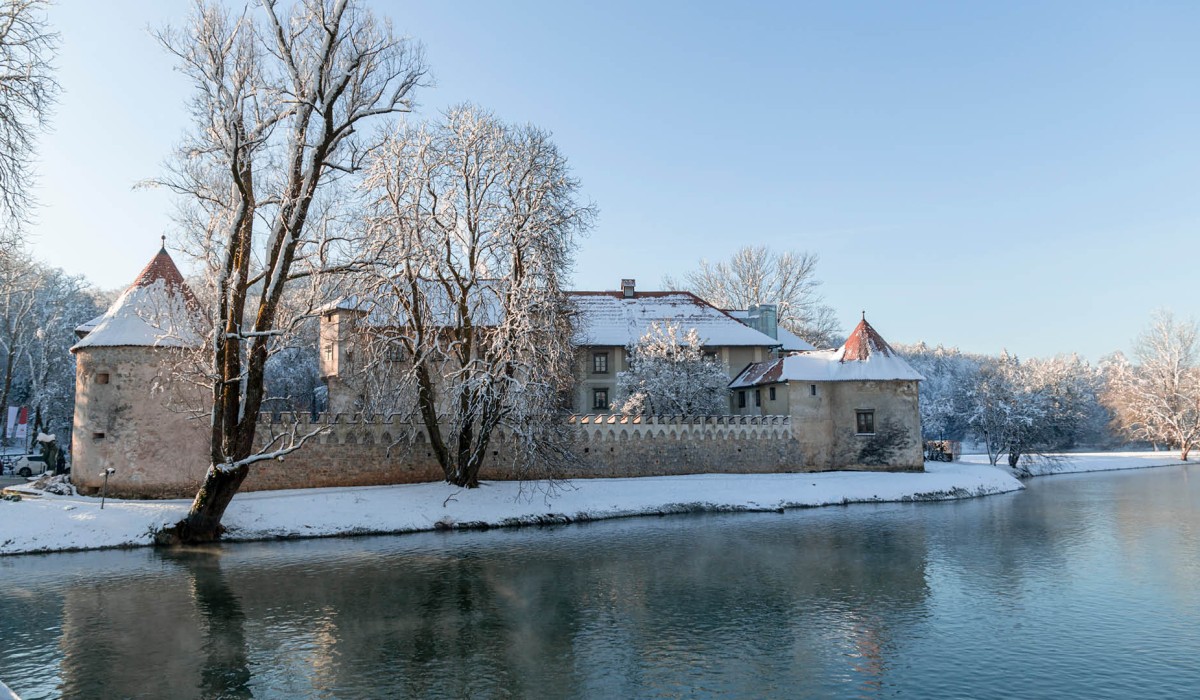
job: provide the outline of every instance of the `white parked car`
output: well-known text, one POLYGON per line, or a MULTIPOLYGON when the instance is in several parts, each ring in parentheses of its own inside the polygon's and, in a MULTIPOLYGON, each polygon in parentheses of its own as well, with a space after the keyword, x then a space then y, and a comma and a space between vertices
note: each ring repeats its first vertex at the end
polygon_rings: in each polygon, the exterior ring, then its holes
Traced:
POLYGON ((47 470, 47 466, 42 456, 30 454, 29 455, 11 456, 4 457, 4 471, 24 477, 44 474, 47 470))

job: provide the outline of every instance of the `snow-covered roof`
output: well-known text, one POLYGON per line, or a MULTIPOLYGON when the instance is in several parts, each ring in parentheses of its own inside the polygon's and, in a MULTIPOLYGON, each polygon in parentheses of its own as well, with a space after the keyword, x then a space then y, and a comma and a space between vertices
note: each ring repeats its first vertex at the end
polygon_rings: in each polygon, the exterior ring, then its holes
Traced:
POLYGON ((104 313, 97 316, 75 327, 75 332, 78 338, 82 338, 92 331, 104 319, 104 313))
POLYGON ((611 346, 626 346, 637 342, 655 322, 673 322, 685 331, 694 328, 706 346, 755 346, 774 347, 780 344, 776 339, 751 328, 692 294, 687 292, 636 292, 632 298, 625 298, 622 292, 568 292, 568 297, 576 313, 576 328, 574 341, 576 345, 611 346))
POLYGON ((164 247, 146 266, 132 285, 122 293, 104 315, 85 324, 81 328, 94 324, 89 331, 71 350, 92 347, 139 346, 164 347, 194 347, 203 343, 202 322, 198 302, 164 247))
MULTIPOLYGON (((816 347, 790 331, 781 325, 777 325, 777 340, 781 350, 785 352, 816 350, 816 347)), ((743 322, 751 318, 751 311, 743 309, 735 309, 733 310, 724 310, 727 314, 743 322)))
POLYGON ((732 389, 792 381, 853 381, 924 380, 923 376, 910 366, 864 319, 854 330, 843 346, 837 349, 793 353, 781 358, 749 365, 729 384, 732 389))
POLYGON ((781 345, 781 349, 786 352, 807 351, 816 349, 816 347, 797 335, 780 325, 778 331, 778 339, 781 345))
MULTIPOLYGON (((688 292, 638 292, 630 299, 618 291, 607 292, 575 291, 566 294, 575 316, 575 345, 626 346, 637 342, 655 322, 675 322, 685 331, 695 328, 706 346, 750 346, 775 347, 781 345, 779 341, 750 327, 688 292)), ((347 311, 360 313, 368 324, 379 326, 404 326, 406 315, 393 300, 381 301, 358 296, 350 296, 321 308, 319 312, 347 311)), ((504 289, 499 281, 489 281, 474 288, 479 299, 471 304, 476 317, 472 321, 477 325, 494 325, 500 321, 501 312, 500 296, 504 289)), ((442 324, 453 325, 456 309, 447 299, 440 286, 429 282, 425 300, 431 308, 426 312, 430 318, 440 318, 442 324)))

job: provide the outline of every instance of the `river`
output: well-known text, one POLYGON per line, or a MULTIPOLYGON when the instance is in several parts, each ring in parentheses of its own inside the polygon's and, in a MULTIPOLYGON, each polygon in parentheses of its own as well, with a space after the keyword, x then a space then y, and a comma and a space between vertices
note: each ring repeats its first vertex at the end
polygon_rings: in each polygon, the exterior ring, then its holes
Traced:
POLYGON ((176 553, 148 549, 0 557, 0 678, 23 698, 70 698, 693 697, 834 697, 1191 698, 1200 689, 1200 471, 1186 466, 1035 479, 1024 492, 946 503, 856 505, 762 514, 671 516, 541 528, 242 544, 176 553))

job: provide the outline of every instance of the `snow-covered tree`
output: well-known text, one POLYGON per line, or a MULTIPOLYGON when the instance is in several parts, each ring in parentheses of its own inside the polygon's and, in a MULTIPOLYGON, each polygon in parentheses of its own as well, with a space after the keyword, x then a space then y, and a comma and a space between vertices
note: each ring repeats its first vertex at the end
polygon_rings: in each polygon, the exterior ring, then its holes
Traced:
POLYGON ((899 345, 895 346, 913 368, 920 372, 925 379, 920 384, 919 404, 923 437, 927 440, 964 440, 972 428, 967 420, 971 411, 972 397, 980 367, 987 360, 984 356, 964 353, 955 348, 947 348, 939 344, 932 348, 923 343, 909 346, 899 345))
POLYGON ((1002 454, 1007 453, 1010 467, 1017 468, 1021 457, 1040 442, 1042 425, 1047 415, 1048 405, 1042 389, 1030 381, 1028 369, 1016 356, 1003 352, 997 361, 984 364, 980 369, 975 387, 972 392, 972 409, 968 419, 971 426, 984 440, 990 463, 995 465, 1002 454))
POLYGON ((266 362, 320 300, 314 292, 299 309, 289 308, 287 292, 307 282, 314 291, 327 289, 325 275, 358 268, 364 254, 346 217, 337 217, 347 179, 356 173, 375 144, 367 141, 373 121, 410 110, 412 94, 427 72, 419 45, 395 35, 389 25, 352 0, 299 0, 286 6, 275 0, 262 0, 260 10, 229 11, 216 2, 199 4, 190 23, 181 30, 166 30, 158 36, 195 88, 192 110, 195 125, 180 148, 169 174, 158 182, 181 194, 181 223, 193 252, 208 272, 209 290, 201 290, 214 331, 203 357, 212 391, 210 467, 188 513, 169 533, 186 542, 219 538, 221 516, 253 465, 297 450, 310 435, 287 434, 264 448, 255 443, 259 411, 264 407, 266 362))
POLYGON ((5 412, 0 418, 0 441, 7 445, 8 440, 6 416, 16 373, 19 367, 19 359, 29 344, 35 340, 34 334, 37 329, 34 313, 38 290, 42 282, 40 271, 35 266, 31 257, 23 251, 11 250, 0 256, 0 368, 2 383, 0 387, 0 411, 5 412))
POLYGON ((57 49, 58 36, 49 29, 45 14, 49 2, 45 0, 5 0, 0 6, 0 130, 0 209, 4 210, 5 223, 11 226, 20 222, 30 205, 29 187, 36 133, 44 126, 59 89, 51 64, 57 49))
POLYGON ((1182 460, 1187 460, 1191 450, 1200 438, 1200 346, 1197 342, 1198 325, 1192 321, 1176 321, 1168 311, 1159 311, 1154 316, 1150 326, 1135 341, 1132 361, 1119 353, 1110 358, 1105 367, 1106 385, 1103 396, 1104 403, 1113 412, 1115 425, 1130 438, 1171 446, 1180 450, 1182 460))
POLYGON ((20 364, 23 370, 25 404, 31 408, 33 415, 33 439, 39 429, 58 435, 63 446, 73 422, 75 390, 75 360, 69 349, 76 343, 74 328, 81 322, 92 318, 103 311, 87 281, 81 276, 70 275, 61 270, 40 265, 40 281, 32 310, 34 330, 32 341, 24 344, 20 364))
POLYGON ((756 304, 776 304, 779 324, 817 347, 834 347, 842 341, 841 330, 832 308, 825 303, 819 291, 820 282, 815 275, 819 258, 815 253, 790 251, 778 252, 764 246, 744 246, 736 251, 729 260, 712 263, 701 259, 698 269, 686 273, 680 281, 664 277, 664 287, 691 291, 716 307, 726 309, 745 309, 756 304))
POLYGON ((654 322, 639 340, 627 348, 630 369, 617 374, 614 410, 627 414, 654 415, 718 415, 728 413, 728 377, 721 363, 715 358, 704 353, 702 340, 694 327, 684 334, 678 324, 654 322))
MULTIPOLYGON (((73 412, 74 388, 74 361, 68 350, 76 341, 72 330, 80 322, 96 316, 99 310, 87 284, 81 277, 69 275, 38 262, 22 249, 18 248, 0 256, 0 407, 23 405, 31 408, 35 427, 62 431, 70 426, 73 412)), ((7 421, 0 428, 0 438, 7 440, 7 421)))
POLYGON ((1097 428, 1103 424, 1106 413, 1098 400, 1101 384, 1099 371, 1077 355, 1072 354, 1043 359, 1027 360, 1024 367, 1028 383, 1042 394, 1046 414, 1040 423, 1038 442, 1042 449, 1055 451, 1072 448, 1080 444, 1094 444, 1103 441, 1106 436, 1097 428))
POLYGON ((1111 438, 1105 428, 1109 413, 1099 402, 1100 372, 1076 355, 1062 355, 1047 359, 1019 360, 1006 354, 996 357, 961 352, 955 348, 933 347, 921 343, 911 346, 900 346, 900 352, 925 378, 920 387, 920 406, 923 434, 926 440, 952 439, 961 441, 974 434, 987 444, 993 457, 1008 451, 1010 458, 1019 459, 1022 453, 1061 450, 1084 444, 1107 444, 1111 438), (1034 413, 1041 416, 1033 423, 1025 423, 1020 431, 1013 432, 1009 419, 1027 418, 1034 413))
POLYGON ((573 357, 569 308, 562 290, 579 236, 594 219, 594 209, 577 201, 578 186, 564 157, 543 130, 527 125, 510 125, 473 106, 455 107, 434 123, 397 129, 372 156, 366 185, 373 202, 370 225, 383 261, 368 284, 371 302, 368 317, 377 362, 392 364, 386 371, 366 370, 371 374, 400 374, 416 399, 416 411, 448 482, 462 486, 477 486, 490 441, 499 429, 510 435, 513 458, 526 460, 517 468, 544 470, 560 456, 565 445, 551 416, 572 379, 573 357))

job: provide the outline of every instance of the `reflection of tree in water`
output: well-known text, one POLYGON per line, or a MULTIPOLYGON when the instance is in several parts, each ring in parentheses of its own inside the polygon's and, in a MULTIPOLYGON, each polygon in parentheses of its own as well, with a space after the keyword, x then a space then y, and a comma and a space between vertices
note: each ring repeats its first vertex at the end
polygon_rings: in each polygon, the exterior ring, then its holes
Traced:
POLYGON ((166 555, 167 560, 185 567, 190 578, 192 595, 205 632, 201 649, 200 686, 201 696, 207 698, 253 698, 249 686, 251 675, 248 665, 244 614, 239 598, 227 583, 221 567, 220 549, 188 549, 166 555))

